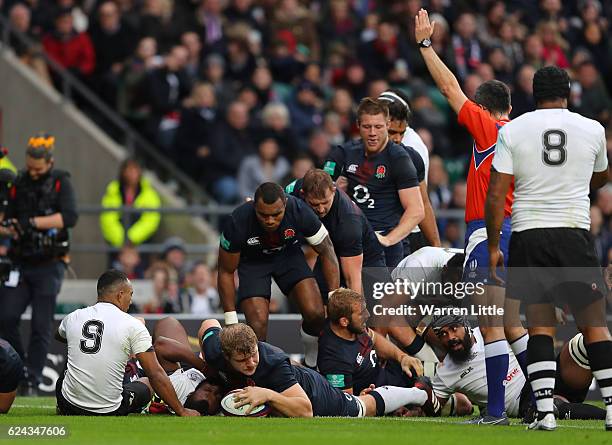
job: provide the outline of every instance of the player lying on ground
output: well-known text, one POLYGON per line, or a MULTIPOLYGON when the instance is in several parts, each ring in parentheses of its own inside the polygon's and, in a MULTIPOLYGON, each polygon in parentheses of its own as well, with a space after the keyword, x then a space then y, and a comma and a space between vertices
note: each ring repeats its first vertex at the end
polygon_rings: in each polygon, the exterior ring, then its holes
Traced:
MULTIPOLYGON (((202 415, 215 415, 219 410, 220 402, 225 390, 221 382, 218 378, 207 376, 207 368, 205 362, 193 352, 189 344, 187 333, 179 321, 171 317, 167 317, 157 322, 153 333, 155 353, 161 366, 168 375, 180 402, 187 408, 194 409, 202 415)), ((158 395, 154 394, 152 403, 149 411, 153 413, 167 413, 171 408, 161 400, 158 395)), ((147 385, 152 393, 155 393, 147 376, 136 380, 147 385)))
MULTIPOLYGON (((472 329, 464 315, 445 315, 434 317, 429 326, 433 334, 437 337, 438 343, 447 354, 437 369, 437 373, 432 380, 434 392, 442 407, 448 402, 455 404, 456 400, 452 398, 453 392, 459 392, 467 396, 471 403, 478 406, 482 409, 487 407, 486 367, 484 353, 484 342, 479 328, 472 329)), ((577 419, 605 418, 605 411, 592 405, 583 404, 592 376, 587 376, 584 369, 577 369, 577 359, 588 366, 588 361, 584 354, 584 347, 580 340, 582 335, 578 333, 563 349, 557 359, 560 371, 555 382, 555 391, 559 400, 557 404, 560 415, 577 419), (573 353, 576 358, 572 357, 568 351, 578 348, 583 352, 573 353)), ((505 410, 508 416, 529 418, 531 407, 530 387, 513 353, 509 350, 509 365, 506 377, 505 410)), ((451 406, 450 413, 457 416, 457 406, 451 406)))
POLYGON ((406 405, 423 405, 431 400, 433 392, 414 388, 403 388, 388 386, 366 390, 370 393, 354 396, 330 385, 321 374, 311 369, 293 364, 282 350, 264 342, 258 341, 251 327, 240 323, 221 328, 217 320, 204 320, 197 335, 200 339, 204 358, 208 366, 229 378, 238 382, 233 386, 245 388, 236 395, 237 406, 251 405, 249 412, 254 408, 265 403, 270 405, 275 415, 289 417, 333 416, 350 417, 379 416, 393 412, 406 405))
MULTIPOLYGON (((331 385, 351 394, 358 394, 372 385, 376 387, 387 385, 424 388, 430 385, 422 377, 423 369, 420 360, 410 356, 384 337, 368 328, 366 323, 369 315, 363 296, 349 289, 336 289, 330 296, 327 305, 328 318, 327 323, 319 339, 318 369, 331 385)), ((433 399, 433 406, 427 403, 422 407, 428 415, 434 415, 439 412, 437 399, 433 399)))
POLYGON ((24 374, 22 361, 18 354, 10 344, 5 340, 0 338, 0 414, 8 413, 15 399, 18 386, 22 379, 24 374))
POLYGON ((124 415, 141 411, 152 398, 148 386, 139 381, 122 385, 126 363, 131 355, 136 357, 149 377, 151 386, 179 416, 199 416, 199 412, 182 407, 171 383, 157 359, 150 334, 142 323, 127 313, 133 294, 132 284, 124 273, 116 270, 109 270, 100 276, 97 285, 98 302, 92 306, 72 312, 63 319, 56 334, 56 339, 68 344, 67 370, 57 381, 56 392, 58 413, 65 415, 124 415))

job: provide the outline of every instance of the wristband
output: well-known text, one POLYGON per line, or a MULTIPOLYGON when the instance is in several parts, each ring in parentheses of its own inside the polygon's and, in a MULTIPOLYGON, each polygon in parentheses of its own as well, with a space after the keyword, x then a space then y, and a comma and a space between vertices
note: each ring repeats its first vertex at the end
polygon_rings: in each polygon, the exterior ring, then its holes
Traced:
POLYGON ((229 312, 225 312, 224 314, 225 324, 226 326, 234 324, 237 324, 238 322, 237 312, 236 311, 233 311, 229 312))

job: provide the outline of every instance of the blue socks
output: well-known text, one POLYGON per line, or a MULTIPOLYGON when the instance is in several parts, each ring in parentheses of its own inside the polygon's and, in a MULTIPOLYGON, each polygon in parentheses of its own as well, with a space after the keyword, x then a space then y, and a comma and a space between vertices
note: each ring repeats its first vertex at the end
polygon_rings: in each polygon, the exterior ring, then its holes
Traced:
POLYGON ((487 414, 496 417, 501 417, 505 410, 505 380, 507 376, 509 363, 508 346, 507 340, 503 339, 491 343, 485 344, 485 353, 487 380, 488 393, 487 414))

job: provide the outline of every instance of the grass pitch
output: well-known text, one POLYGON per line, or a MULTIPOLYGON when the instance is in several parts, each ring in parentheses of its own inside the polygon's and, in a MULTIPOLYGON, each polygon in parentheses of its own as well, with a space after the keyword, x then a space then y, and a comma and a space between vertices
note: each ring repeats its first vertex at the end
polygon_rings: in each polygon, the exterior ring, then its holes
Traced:
POLYGON ((248 419, 216 417, 180 418, 167 416, 133 415, 126 418, 74 417, 55 416, 55 400, 51 398, 18 398, 9 414, 0 416, 0 443, 9 443, 66 444, 71 443, 91 445, 147 444, 247 445, 269 445, 273 444, 294 445, 346 445, 386 445, 391 444, 414 445, 439 445, 443 444, 462 445, 480 444, 553 445, 586 443, 590 445, 603 444, 612 444, 612 432, 603 431, 603 421, 561 421, 556 432, 525 431, 525 426, 515 422, 509 427, 482 427, 456 424, 462 420, 448 418, 428 419, 377 418, 357 419, 329 418, 305 419, 257 418, 248 419), (64 425, 69 435, 63 438, 9 438, 7 434, 8 426, 64 425))

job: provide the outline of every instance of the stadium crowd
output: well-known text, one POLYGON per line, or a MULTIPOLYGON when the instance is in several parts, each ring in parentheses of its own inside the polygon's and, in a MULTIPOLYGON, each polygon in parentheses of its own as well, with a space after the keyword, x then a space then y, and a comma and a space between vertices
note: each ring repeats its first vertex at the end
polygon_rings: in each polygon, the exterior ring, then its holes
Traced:
MULTIPOLYGON (((357 136, 355 114, 357 102, 366 95, 376 96, 390 86, 405 90, 411 101, 411 125, 424 141, 431 155, 427 189, 434 209, 464 209, 470 136, 457 122, 431 79, 415 45, 412 18, 421 6, 427 6, 437 26, 431 40, 436 51, 458 77, 469 99, 482 82, 495 78, 508 84, 512 91, 512 119, 534 108, 531 83, 535 70, 549 63, 568 70, 572 79, 570 108, 609 127, 612 118, 609 22, 612 17, 612 2, 592 0, 565 3, 560 0, 524 1, 367 1, 229 0, 117 2, 64 0, 35 2, 4 0, 1 7, 14 28, 26 34, 37 43, 29 48, 13 36, 12 42, 18 56, 49 82, 54 82, 39 55, 42 50, 84 81, 146 135, 180 167, 211 192, 220 203, 234 203, 253 194, 258 184, 269 180, 285 186, 312 167, 321 167, 332 147, 357 136)), ((592 196, 591 227, 602 266, 612 259, 612 187, 605 187, 592 196)), ((128 263, 139 253, 131 249, 154 236, 160 217, 151 212, 124 238, 111 218, 100 222, 104 237, 112 247, 126 246, 128 263)), ((458 220, 437 219, 444 246, 463 247, 458 220)), ((134 205, 159 206, 146 180, 134 205)), ((117 199, 111 182, 102 203, 108 206, 117 199)), ((608 151, 612 150, 612 130, 607 130, 608 151)))

